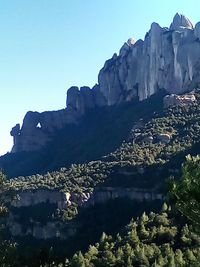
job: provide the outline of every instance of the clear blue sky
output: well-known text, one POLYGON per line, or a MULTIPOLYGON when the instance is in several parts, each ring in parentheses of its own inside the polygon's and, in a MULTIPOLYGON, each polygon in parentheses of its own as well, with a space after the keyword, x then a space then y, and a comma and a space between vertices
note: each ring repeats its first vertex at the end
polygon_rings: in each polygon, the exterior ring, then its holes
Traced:
POLYGON ((113 53, 118 51, 125 41, 132 36, 136 39, 143 38, 153 21, 157 22, 162 26, 169 26, 176 12, 182 13, 189 17, 194 23, 200 21, 200 0, 170 0, 166 1, 154 0, 33 0, 0 0, 0 90, 1 94, 0 115, 0 154, 5 153, 11 149, 12 139, 9 135, 10 129, 17 123, 21 123, 25 114, 29 110, 40 111, 61 109, 65 107, 67 89, 73 85, 83 86, 84 85, 93 86, 97 81, 98 72, 108 58, 112 57, 113 53))

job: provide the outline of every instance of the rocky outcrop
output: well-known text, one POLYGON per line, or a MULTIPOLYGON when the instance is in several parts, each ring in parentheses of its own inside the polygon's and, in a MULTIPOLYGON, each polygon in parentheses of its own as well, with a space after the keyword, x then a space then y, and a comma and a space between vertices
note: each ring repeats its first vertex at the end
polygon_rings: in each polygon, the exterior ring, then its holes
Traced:
POLYGON ((167 108, 173 106, 182 105, 186 105, 191 104, 195 102, 196 102, 196 98, 194 94, 190 93, 191 94, 175 95, 177 94, 166 95, 163 99, 164 108, 167 108))
POLYGON ((65 192, 57 190, 40 189, 36 189, 34 190, 24 190, 17 193, 16 193, 18 197, 12 200, 11 205, 13 207, 17 208, 24 207, 28 207, 43 203, 54 204, 55 204, 58 209, 65 209, 70 206, 72 202, 77 204, 78 206, 82 206, 84 203, 88 201, 91 195, 89 192, 82 192, 78 193, 74 192, 68 193, 70 192, 65 192))
POLYGON ((22 127, 18 124, 14 127, 12 129, 10 133, 14 140, 14 144, 11 152, 32 151, 37 150, 44 146, 47 142, 51 140, 54 135, 55 131, 61 129, 67 124, 73 123, 77 123, 77 121, 80 116, 78 112, 74 110, 69 108, 70 109, 66 109, 55 111, 48 111, 40 113, 38 112, 34 112, 28 111, 24 118, 22 127))
POLYGON ((143 138, 143 142, 146 143, 152 143, 154 140, 153 136, 147 136, 143 138))
POLYGON ((19 192, 18 193, 18 198, 17 198, 13 200, 12 199, 11 206, 17 208, 24 207, 28 207, 43 203, 56 204, 57 208, 62 209, 64 209, 71 205, 71 201, 70 200, 71 194, 66 192, 63 192, 56 190, 38 189, 36 190, 26 190, 19 192))
POLYGON ((162 142, 160 143, 165 143, 165 144, 169 143, 171 139, 171 135, 166 133, 161 133, 163 134, 158 134, 157 137, 158 141, 162 142))
POLYGON ((122 53, 114 57, 105 63, 104 68, 100 71, 99 80, 100 89, 107 101, 107 105, 111 105, 123 101, 127 101, 137 96, 141 100, 142 100, 152 95, 160 89, 164 89, 168 92, 173 93, 180 93, 192 88, 196 82, 199 82, 200 64, 200 58, 199 54, 200 48, 200 43, 197 39, 199 36, 199 24, 195 25, 195 30, 189 19, 184 16, 177 13, 174 18, 170 28, 162 28, 156 23, 152 23, 150 31, 146 35, 144 41, 140 40, 129 46, 123 46, 123 55, 122 53))
POLYGON ((184 92, 192 90, 200 81, 200 22, 193 26, 192 22, 183 15, 177 13, 174 18, 169 28, 162 28, 158 23, 152 23, 151 27, 144 39, 136 41, 131 38, 125 43, 120 50, 119 55, 115 53, 112 58, 106 61, 98 76, 98 83, 91 89, 88 87, 71 87, 67 93, 67 105, 66 109, 57 111, 40 113, 36 112, 28 112, 25 117, 21 129, 18 124, 12 129, 11 134, 14 138, 14 144, 12 152, 27 151, 37 150, 51 140, 56 130, 61 128, 70 123, 77 123, 79 119, 86 111, 98 106, 110 106, 135 99, 144 100, 162 89, 171 94, 180 94, 184 92))
POLYGON ((98 203, 105 203, 110 200, 127 198, 126 199, 134 200, 142 202, 143 201, 164 200, 164 198, 165 198, 163 194, 150 189, 134 188, 113 187, 102 187, 94 190, 94 191, 90 198, 85 204, 86 207, 97 204, 98 203))
POLYGON ((103 95, 99 90, 99 86, 97 84, 92 90, 88 87, 83 87, 79 88, 74 86, 70 88, 67 92, 67 108, 61 110, 55 111, 47 111, 42 113, 29 111, 25 116, 23 122, 21 129, 20 124, 16 124, 12 129, 10 133, 14 140, 13 145, 12 152, 31 151, 37 150, 44 146, 48 142, 52 140, 56 131, 63 128, 67 125, 72 124, 77 124, 81 116, 84 115, 87 110, 97 107, 104 106, 106 102, 103 95))
POLYGON ((56 190, 39 189, 35 190, 25 190, 17 193, 19 197, 11 202, 11 211, 8 218, 7 223, 9 230, 13 236, 25 236, 29 235, 38 239, 49 239, 53 238, 62 239, 66 239, 75 234, 79 225, 73 221, 65 222, 56 220, 43 222, 38 222, 33 219, 27 218, 23 224, 20 218, 20 208, 31 208, 39 204, 46 204, 46 208, 48 209, 48 205, 54 204, 56 209, 63 209, 67 210, 72 204, 72 202, 77 204, 80 207, 87 208, 99 204, 105 204, 108 200, 122 199, 127 198, 125 199, 140 201, 148 201, 159 200, 161 201, 165 199, 164 195, 152 189, 131 188, 113 187, 99 187, 90 193, 86 192, 76 193, 63 192, 56 190))
POLYGON ((30 236, 37 239, 47 240, 48 239, 57 239, 64 240, 74 235, 75 235, 76 231, 77 231, 78 225, 73 222, 65 223, 58 221, 46 222, 48 223, 44 224, 37 222, 31 222, 30 225, 23 225, 19 223, 16 221, 14 216, 10 215, 7 221, 7 228, 8 226, 10 232, 13 237, 23 237, 30 236))
POLYGON ((175 16, 174 16, 172 24, 170 25, 170 29, 173 30, 180 31, 185 29, 185 28, 189 29, 193 29, 193 25, 191 21, 183 15, 178 13, 177 12, 175 16))
POLYGON ((108 200, 118 198, 126 198, 134 200, 142 201, 146 200, 151 201, 157 199, 163 199, 164 197, 162 194, 152 189, 127 188, 120 187, 97 187, 92 193, 86 192, 79 192, 81 193, 73 192, 64 192, 57 190, 40 189, 30 190, 25 190, 18 192, 18 198, 12 200, 11 205, 12 207, 19 208, 24 207, 28 207, 43 203, 51 204, 55 204, 58 209, 67 209, 72 203, 76 203, 79 207, 82 206, 88 206, 108 201, 108 200))

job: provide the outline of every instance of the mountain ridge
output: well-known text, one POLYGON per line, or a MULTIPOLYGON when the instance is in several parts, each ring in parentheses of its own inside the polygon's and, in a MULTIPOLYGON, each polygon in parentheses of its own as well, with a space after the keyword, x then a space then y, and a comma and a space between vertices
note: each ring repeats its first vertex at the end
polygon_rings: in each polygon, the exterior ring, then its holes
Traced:
POLYGON ((173 21, 169 28, 161 28, 158 23, 153 22, 150 29, 143 40, 134 41, 131 37, 121 48, 119 54, 114 54, 112 58, 106 61, 98 76, 98 83, 92 89, 86 86, 80 87, 73 86, 67 90, 67 95, 66 108, 58 111, 34 112, 30 111, 25 115, 21 129, 19 124, 12 128, 11 132, 14 142, 12 153, 37 150, 44 146, 48 141, 52 140, 56 130, 61 129, 70 124, 77 124, 85 113, 99 107, 117 105, 124 102, 137 101, 141 101, 149 97, 159 91, 164 90, 168 93, 176 93, 178 94, 192 90, 200 81, 200 22, 194 26, 186 16, 177 13, 174 17, 173 21))
MULTIPOLYGON (((13 239, 19 244, 23 266, 29 266, 30 259, 40 259, 46 251, 52 261, 72 256, 79 249, 85 251, 88 245, 98 241, 102 232, 109 234, 117 234, 131 218, 141 215, 143 211, 156 211, 167 198, 167 182, 172 175, 176 179, 181 177, 181 167, 186 155, 195 155, 200 153, 200 87, 195 78, 190 81, 190 87, 185 88, 187 93, 183 93, 183 86, 180 90, 178 95, 159 88, 145 99, 140 99, 138 95, 127 99, 126 92, 121 98, 108 92, 107 97, 114 97, 111 102, 94 107, 94 94, 100 91, 85 87, 80 90, 76 87, 69 89, 66 110, 40 113, 36 112, 28 112, 21 130, 19 124, 11 131, 17 137, 15 146, 21 137, 33 148, 39 143, 34 141, 34 132, 41 142, 35 151, 25 151, 14 153, 10 153, 0 158, 0 166, 8 175, 6 185, 10 193, 16 197, 9 203, 9 211, 6 221, 7 230, 13 239), (45 133, 49 138, 45 144, 45 133), (66 124, 66 118, 71 121, 66 124)), ((179 36, 182 41, 181 48, 187 48, 194 42, 187 36, 194 35, 194 28, 186 18, 177 13, 171 26, 176 29, 163 29, 161 35, 165 41, 166 36, 179 36)), ((134 40, 130 39, 128 44, 119 49, 121 54, 105 64, 102 76, 110 70, 117 76, 121 67, 134 50, 134 40)), ((175 74, 174 67, 179 66, 176 73, 178 75, 185 71, 185 86, 191 74, 187 64, 184 60, 177 65, 177 59, 173 58, 173 68, 166 79, 175 74), (187 70, 190 72, 187 77, 187 70)), ((169 238, 168 229, 161 227, 158 239, 158 246, 163 237, 166 245, 165 237, 169 238)), ((154 217, 157 224, 160 220, 166 222, 165 213, 154 217)), ((151 29, 145 38, 146 44, 150 44, 151 29)), ((151 28, 160 29, 159 25, 153 23, 151 28)), ((139 46, 143 47, 145 41, 139 42, 139 46)), ((153 84, 149 75, 149 86, 153 84)), ((142 235, 146 233, 143 226, 142 235)), ((177 57, 180 52, 177 46, 177 57)), ((172 44, 172 38, 167 41, 172 44)), ((175 240, 172 235, 172 245, 175 240)), ((146 214, 141 217, 146 218, 146 214)))

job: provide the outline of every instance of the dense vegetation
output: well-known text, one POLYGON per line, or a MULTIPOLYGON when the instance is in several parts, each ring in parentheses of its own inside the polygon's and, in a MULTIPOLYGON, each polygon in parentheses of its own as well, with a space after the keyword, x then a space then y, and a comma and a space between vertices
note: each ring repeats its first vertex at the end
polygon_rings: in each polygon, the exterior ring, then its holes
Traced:
POLYGON ((179 211, 192 221, 199 231, 200 223, 200 157, 199 155, 195 157, 191 157, 191 155, 186 156, 186 161, 183 165, 182 170, 182 174, 181 178, 177 181, 177 180, 171 182, 171 194, 175 200, 176 202, 176 206, 179 211))
MULTIPOLYGON (((100 184, 104 186, 119 186, 126 187, 157 188, 162 187, 165 179, 171 175, 179 176, 181 164, 187 154, 198 154, 200 150, 200 95, 198 89, 196 93, 197 102, 186 106, 178 106, 164 110, 160 108, 160 104, 155 105, 157 102, 162 103, 161 96, 155 96, 145 103, 146 110, 144 111, 143 102, 140 106, 128 104, 120 107, 121 109, 117 134, 120 135, 123 140, 119 148, 97 160, 90 161, 80 164, 73 163, 68 167, 62 168, 58 171, 48 172, 45 174, 39 174, 11 179, 10 182, 15 189, 31 189, 42 188, 57 189, 71 192, 92 191, 94 187, 100 184), (158 138, 159 134, 164 134, 170 135, 170 142, 161 142, 158 138), (120 129, 124 128, 128 129, 131 125, 131 130, 123 135, 120 129), (146 142, 145 138, 150 136, 154 139, 150 142, 146 142), (132 117, 136 117, 131 122, 130 118, 134 110, 132 117), (134 115, 137 110, 139 115, 134 115), (144 113, 141 120, 142 111, 144 113), (124 125, 120 128, 119 125, 124 125)), ((116 134, 116 130, 114 126, 113 131, 107 130, 107 125, 105 122, 104 131, 104 135, 116 134)), ((100 147, 107 147, 111 142, 104 142, 104 146, 101 143, 100 147)), ((87 145, 88 149, 92 149, 93 144, 87 145)), ((113 118, 115 109, 114 107, 113 113, 109 119, 113 118)), ((95 116, 99 116, 93 114, 96 121, 100 121, 95 116)), ((116 123, 110 123, 109 127, 116 123)), ((99 129, 103 129, 100 124, 99 129)))
POLYGON ((74 266, 78 267, 89 266, 101 267, 112 266, 124 267, 139 266, 161 266, 171 267, 174 266, 200 266, 200 259, 199 255, 200 249, 200 239, 198 235, 193 232, 191 227, 186 224, 178 224, 171 211, 167 210, 167 206, 164 204, 162 213, 156 214, 152 212, 148 215, 144 213, 138 220, 131 220, 125 231, 119 234, 114 237, 103 234, 99 242, 93 246, 90 246, 87 252, 83 254, 79 252, 74 255, 70 262, 63 265, 64 266, 74 266))
MULTIPOLYGON (((44 248, 37 252, 29 245, 29 247, 22 247, 22 251, 18 248, 17 254, 10 255, 10 260, 6 266, 24 266, 67 267, 85 267, 116 266, 120 267, 131 266, 174 267, 172 266, 192 267, 196 267, 200 266, 200 239, 199 232, 196 232, 195 224, 191 225, 192 221, 200 223, 198 219, 190 216, 195 211, 196 215, 200 213, 199 203, 198 199, 191 202, 191 199, 198 198, 200 191, 199 183, 200 179, 199 171, 200 167, 199 162, 199 157, 188 157, 186 163, 182 167, 182 176, 179 182, 175 182, 176 187, 172 187, 171 192, 176 198, 176 204, 179 209, 181 203, 186 203, 180 210, 187 215, 191 222, 186 219, 165 203, 163 205, 160 213, 151 212, 148 214, 144 213, 138 219, 132 219, 126 227, 122 229, 123 223, 117 227, 115 223, 119 224, 120 218, 125 219, 130 212, 127 208, 129 203, 116 202, 104 205, 101 207, 94 207, 92 215, 90 210, 88 214, 80 213, 79 223, 82 219, 82 227, 79 232, 78 237, 77 244, 85 244, 89 241, 88 246, 91 241, 95 241, 89 238, 95 236, 95 230, 105 230, 109 232, 109 227, 120 230, 120 233, 114 232, 112 236, 103 233, 98 243, 89 246, 88 250, 84 252, 77 252, 69 260, 63 257, 66 253, 59 257, 55 253, 55 248, 44 248), (85 223, 97 216, 93 224, 89 223, 89 230, 83 222, 85 216, 85 223), (186 208, 192 203, 192 208, 190 211, 186 208), (111 216, 114 220, 111 225, 109 219, 111 216), (190 195, 191 191, 195 193, 190 195), (114 213, 116 218, 112 217, 114 213), (120 209, 123 205, 123 210, 120 209)), ((71 238, 66 244, 58 245, 58 250, 70 250, 69 243, 76 244, 75 239, 71 238)), ((146 209, 143 202, 140 208, 146 209)), ((139 205, 135 203, 138 209, 139 205)))
POLYGON ((78 125, 69 125, 60 131, 57 131, 53 140, 38 152, 22 153, 13 154, 9 153, 1 157, 0 158, 0 167, 4 169, 9 177, 39 173, 44 173, 48 171, 54 170, 64 166, 68 166, 73 163, 82 163, 87 161, 99 159, 103 156, 113 151, 119 147, 122 142, 129 134, 134 122, 137 122, 141 118, 150 119, 155 111, 162 109, 162 101, 163 93, 159 93, 158 95, 151 97, 151 98, 140 103, 137 101, 109 107, 98 108, 88 112, 84 117, 82 117, 78 125))
MULTIPOLYGON (((39 189, 58 190, 76 194, 91 193, 95 188, 108 187, 128 187, 145 189, 150 191, 166 193, 166 181, 172 174, 176 180, 181 174, 181 166, 187 154, 195 155, 200 153, 200 90, 195 91, 197 102, 189 105, 163 109, 162 96, 156 95, 141 103, 129 103, 119 106, 100 109, 92 113, 87 114, 79 126, 69 126, 59 132, 55 139, 39 152, 29 153, 21 153, 17 155, 8 154, 0 159, 0 165, 6 169, 10 177, 6 185, 15 191, 39 189), (165 134, 170 138, 167 142, 159 139, 160 134, 165 134), (15 179, 11 177, 16 175, 21 175, 15 179), (22 175, 32 174, 26 177, 22 175), (9 170, 9 166, 14 167, 9 170)), ((81 225, 78 229, 77 234, 65 242, 52 240, 41 245, 35 240, 18 240, 18 266, 36 266, 49 264, 54 260, 59 262, 66 257, 70 258, 76 250, 82 250, 83 252, 76 253, 70 261, 61 266, 186 266, 198 266, 199 238, 190 226, 183 224, 184 218, 177 218, 174 212, 165 207, 160 214, 153 213, 160 206, 152 202, 148 205, 128 200, 116 199, 104 204, 85 209, 78 206, 76 201, 72 202, 70 207, 65 210, 57 210, 53 205, 43 204, 30 208, 11 209, 12 213, 18 215, 18 221, 28 225, 31 219, 44 224, 48 221, 61 219, 66 223, 73 223, 81 225), (98 244, 92 245, 86 253, 87 245, 96 243, 102 232, 107 232, 108 236, 104 234, 98 244), (144 214, 140 219, 135 220, 144 210, 149 211, 154 210, 148 216, 144 214), (133 217, 134 218, 125 230, 121 232, 122 227, 133 217)), ((190 189, 181 193, 180 189, 182 185, 175 184, 174 193, 177 202, 178 196, 182 202, 183 197, 190 189)), ((191 167, 184 171, 190 176, 191 167)), ((196 200, 199 204, 199 194, 196 200)), ((194 169, 198 168, 195 164, 194 169)))
POLYGON ((8 238, 7 234, 6 223, 5 218, 8 212, 8 203, 3 196, 7 196, 6 197, 7 200, 11 199, 12 196, 9 194, 7 194, 8 190, 6 183, 6 177, 1 171, 0 173, 0 266, 3 267, 13 267, 12 262, 17 260, 16 259, 16 246, 15 242, 11 239, 8 238))
MULTIPOLYGON (((37 257, 30 258, 30 251, 24 250, 29 255, 26 266, 65 267, 112 267, 110 266, 125 267, 133 266, 140 267, 149 267, 174 267, 178 266, 183 267, 196 267, 200 266, 200 236, 194 231, 192 226, 186 223, 185 219, 176 214, 171 208, 164 204, 161 212, 157 213, 151 212, 148 214, 144 213, 139 218, 131 220, 129 224, 120 231, 120 233, 112 235, 102 234, 98 242, 93 245, 90 245, 85 252, 76 252, 69 260, 65 258, 63 261, 54 258, 53 252, 51 249, 48 251, 41 251, 37 257)), ((25 266, 20 263, 20 258, 19 257, 19 264, 13 266, 25 266)), ((67 245, 63 247, 67 250, 67 245)))

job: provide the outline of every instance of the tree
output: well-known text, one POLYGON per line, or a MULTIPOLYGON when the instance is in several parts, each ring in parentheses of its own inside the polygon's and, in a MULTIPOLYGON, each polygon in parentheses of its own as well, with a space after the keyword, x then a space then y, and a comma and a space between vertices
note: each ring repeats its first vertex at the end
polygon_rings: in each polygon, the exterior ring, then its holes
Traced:
MULTIPOLYGON (((16 255, 15 250, 16 252, 16 244, 5 238, 5 224, 1 222, 0 225, 0 266, 3 267, 10 267, 17 263, 16 255)), ((0 172, 0 216, 1 218, 5 216, 8 211, 6 203, 7 203, 6 198, 8 201, 9 193, 8 195, 6 194, 8 191, 8 187, 6 183, 6 178, 5 174, 1 171, 0 172)))
POLYGON ((84 267, 88 266, 84 257, 82 253, 79 251, 78 253, 74 254, 74 255, 71 261, 70 266, 71 267, 84 267))
POLYGON ((200 226, 200 156, 193 157, 189 155, 186 157, 186 161, 182 166, 182 175, 180 180, 178 181, 172 181, 172 183, 170 183, 170 191, 172 196, 175 200, 177 209, 184 215, 197 225, 200 226))

